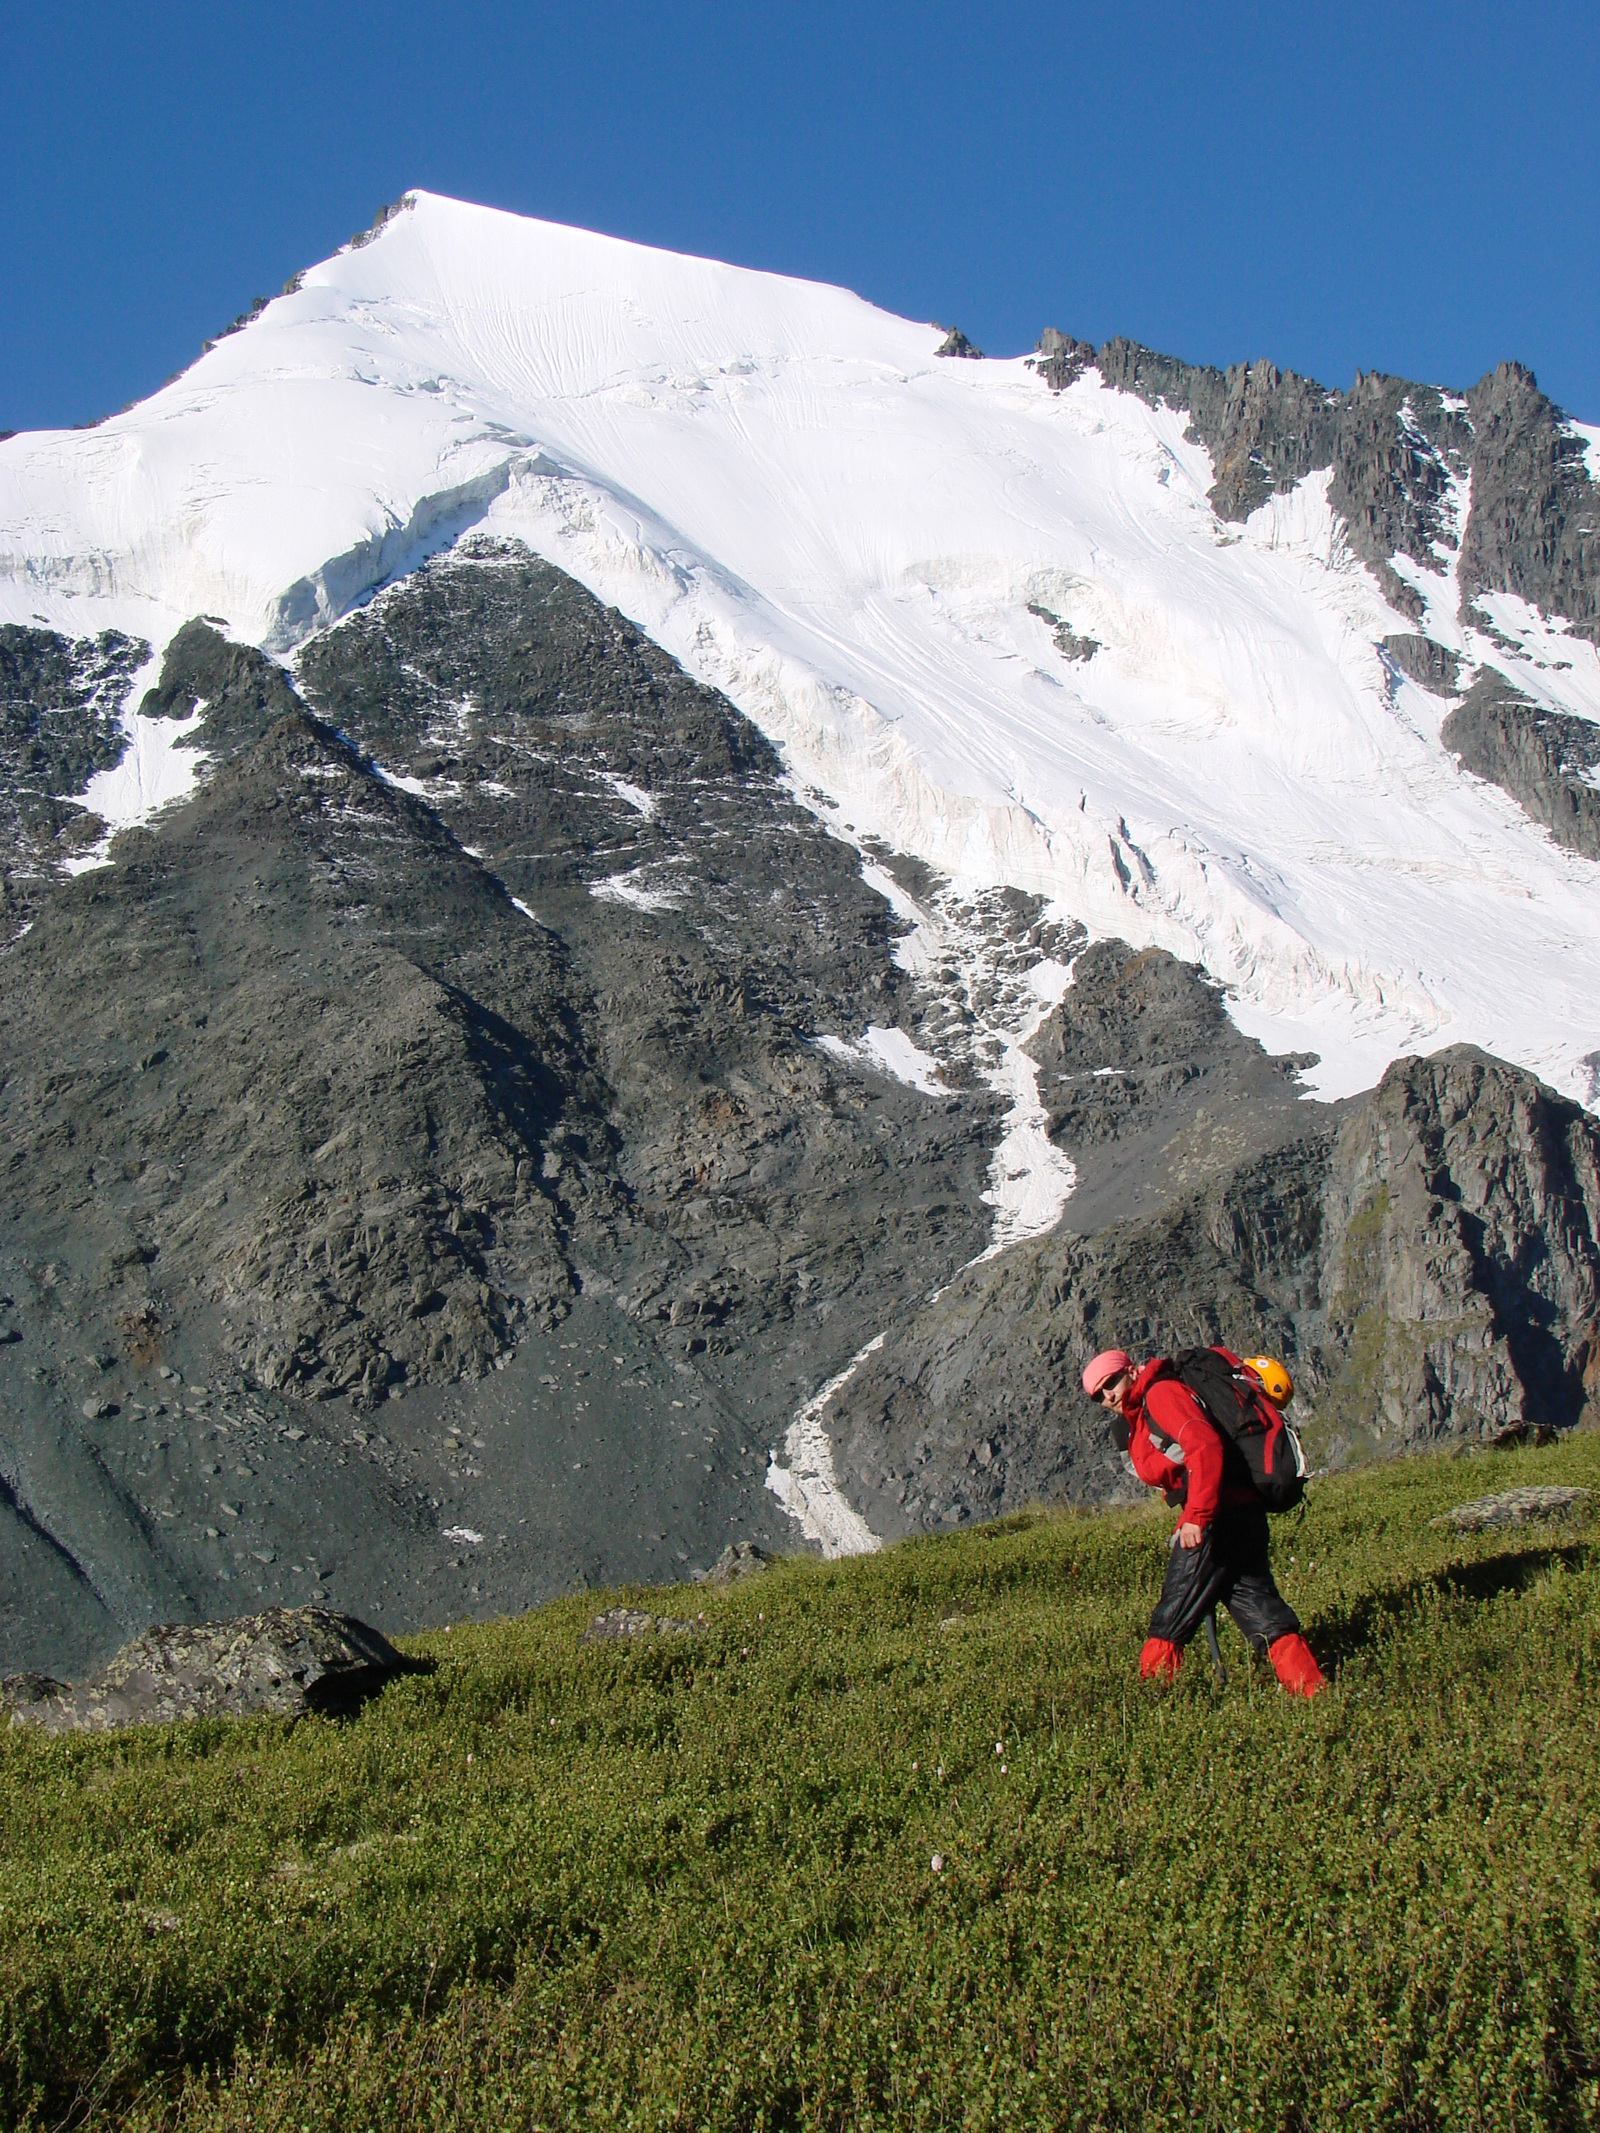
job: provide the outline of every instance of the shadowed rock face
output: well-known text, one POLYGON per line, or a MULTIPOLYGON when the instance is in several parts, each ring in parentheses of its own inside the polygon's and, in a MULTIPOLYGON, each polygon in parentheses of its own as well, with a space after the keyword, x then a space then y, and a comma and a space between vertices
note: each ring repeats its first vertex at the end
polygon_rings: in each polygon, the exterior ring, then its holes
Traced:
POLYGON ((127 1645, 95 1674, 75 1687, 35 1675, 11 1676, 0 1683, 0 1705, 14 1725, 32 1725, 49 1732, 108 1730, 135 1724, 168 1723, 192 1717, 301 1716, 311 1712, 349 1712, 398 1674, 418 1668, 376 1631, 358 1621, 315 1608, 280 1609, 223 1623, 170 1625, 153 1628, 127 1645))
POLYGON ((1545 612, 1567 616, 1575 634, 1600 643, 1600 494, 1589 474, 1583 441, 1538 387, 1531 370, 1507 362, 1481 380, 1467 398, 1474 435, 1472 505, 1461 544, 1460 583, 1464 610, 1483 591, 1515 591, 1545 612))
MULTIPOLYGON (((1462 1047, 1427 1060, 1398 1061, 1372 1096, 1335 1110, 1318 1107, 1300 1133, 1184 1189, 1173 1168, 1151 1169, 1138 1101, 1091 1120, 1091 1131, 1130 1132, 1131 1173, 1165 1201, 1153 1211, 1075 1235, 1076 1198, 1063 1228, 1041 1243, 965 1270, 861 1366, 827 1416, 841 1473, 875 1530, 893 1535, 1005 1511, 1043 1494, 1112 1502, 1131 1487, 1101 1416, 1082 1399, 1077 1374, 1089 1353, 1116 1344, 1147 1355, 1202 1341, 1283 1355, 1298 1385, 1296 1411, 1314 1456, 1325 1461, 1440 1442, 1486 1440, 1524 1424, 1568 1427, 1600 1406, 1600 1125, 1527 1074, 1462 1047)), ((1185 969, 1169 962, 1158 990, 1181 997, 1185 969)), ((1080 1015, 1113 1048, 1114 1018, 1080 1015)))
POLYGON ((280 668, 197 622, 178 634, 145 709, 181 717, 202 702, 203 781, 191 802, 116 844, 115 865, 55 889, 8 958, 0 1000, 0 1130, 8 1156, 0 1225, 0 1417, 0 1664, 75 1671, 145 1624, 313 1595, 396 1625, 521 1606, 561 1588, 708 1567, 731 1539, 790 1540, 763 1480, 766 1450, 797 1405, 883 1321, 982 1247, 996 1104, 984 1089, 928 1096, 819 1049, 822 1033, 854 1042, 869 1023, 919 1030, 922 1005, 891 958, 898 922, 860 878, 860 857, 795 804, 760 733, 575 585, 521 551, 483 547, 430 568, 314 645, 295 690, 280 668))
POLYGON ((1549 711, 1530 702, 1497 671, 1487 667, 1462 702, 1445 718, 1440 736, 1469 772, 1501 787, 1559 843, 1591 859, 1600 859, 1600 787, 1592 782, 1600 762, 1600 727, 1580 717, 1549 711))

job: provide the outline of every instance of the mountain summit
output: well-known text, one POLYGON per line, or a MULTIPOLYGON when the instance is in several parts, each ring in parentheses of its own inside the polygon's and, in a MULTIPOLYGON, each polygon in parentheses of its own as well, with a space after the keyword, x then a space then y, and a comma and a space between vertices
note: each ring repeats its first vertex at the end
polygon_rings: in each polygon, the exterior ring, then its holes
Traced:
POLYGON ((1597 436, 1564 422, 1511 365, 1465 396, 1373 378, 1341 396, 1262 364, 1206 372, 1115 341, 1096 354, 1053 332, 1031 362, 940 361, 941 329, 893 318, 843 291, 695 260, 415 193, 362 241, 313 269, 149 401, 86 433, 21 436, 0 447, 0 614, 84 639, 110 627, 156 648, 198 614, 279 658, 468 527, 514 537, 585 584, 746 713, 843 821, 971 885, 1040 894, 1094 930, 1196 959, 1225 986, 1240 1024, 1278 1049, 1318 1053, 1310 1084, 1330 1096, 1368 1086, 1400 1051, 1474 1041, 1591 1100, 1599 959, 1590 867, 1548 833, 1570 816, 1594 822, 1590 742, 1600 707, 1596 614, 1597 436), (1450 702, 1478 690, 1456 750, 1442 732, 1450 702), (1480 707, 1488 696, 1532 709, 1522 724, 1480 707))
POLYGON ((1340 394, 1260 362, 1225 372, 1047 330, 1032 358, 1000 362, 829 290, 413 194, 144 403, 92 429, 0 444, 0 1665, 75 1672, 150 1623, 331 1603, 395 1629, 710 1564, 735 1540, 847 1553, 1045 1498, 1116 1501, 1127 1476, 1075 1379, 1088 1348, 1217 1339, 1286 1357, 1317 1460, 1566 1428, 1600 1405, 1600 934, 1594 443, 1507 365, 1465 394, 1369 376, 1340 394))

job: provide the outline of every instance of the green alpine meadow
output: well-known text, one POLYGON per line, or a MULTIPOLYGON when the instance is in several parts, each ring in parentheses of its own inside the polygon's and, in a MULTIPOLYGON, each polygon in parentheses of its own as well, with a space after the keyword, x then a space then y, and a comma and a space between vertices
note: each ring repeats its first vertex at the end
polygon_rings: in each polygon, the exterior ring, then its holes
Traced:
POLYGON ((1273 1522, 1276 1570, 1332 1683, 1311 1705, 1286 1697, 1223 1618, 1221 1683, 1197 1638, 1175 1685, 1141 1685, 1134 1669, 1171 1522, 1156 1511, 1030 1515, 836 1564, 794 1559, 731 1586, 576 1596, 502 1623, 457 1626, 408 1643, 432 1668, 395 1681, 351 1720, 216 1721, 49 1739, 15 1726, 0 1738, 0 2116, 14 2128, 353 2129, 536 2128, 1545 2128, 1600 2124, 1600 1567, 1586 1516, 1464 1535, 1442 1519, 1463 1501, 1535 1481, 1600 1491, 1600 1437, 1583 1434, 1548 1449, 1402 1461, 1315 1483, 1305 1511, 1273 1522), (602 1608, 625 1602, 679 1626, 623 1640, 580 1642, 602 1608))

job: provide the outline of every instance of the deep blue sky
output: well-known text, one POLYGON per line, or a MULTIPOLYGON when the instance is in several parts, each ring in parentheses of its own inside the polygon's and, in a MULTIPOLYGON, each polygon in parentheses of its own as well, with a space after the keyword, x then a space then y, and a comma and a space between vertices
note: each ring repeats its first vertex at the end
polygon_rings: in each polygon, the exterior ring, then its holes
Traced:
POLYGON ((1192 359, 1270 358, 1340 386, 1363 367, 1463 385, 1505 355, 1531 363, 1550 394, 1584 420, 1600 420, 1600 5, 1341 5, 985 7, 981 4, 750 6, 460 4, 84 5, 0 3, 0 429, 81 422, 149 392, 247 304, 366 225, 378 205, 414 185, 755 266, 840 282, 901 313, 959 324, 990 353, 1020 353, 1051 323, 1095 341, 1119 331, 1192 359))

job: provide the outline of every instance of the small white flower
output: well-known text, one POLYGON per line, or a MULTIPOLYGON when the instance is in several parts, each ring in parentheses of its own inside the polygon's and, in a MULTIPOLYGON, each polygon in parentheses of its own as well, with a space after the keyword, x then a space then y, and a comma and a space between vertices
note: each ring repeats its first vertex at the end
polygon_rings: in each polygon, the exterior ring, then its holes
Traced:
POLYGON ((934 1873, 942 1873, 944 1862, 942 1854, 937 1852, 932 1855, 931 1868, 934 1873))

